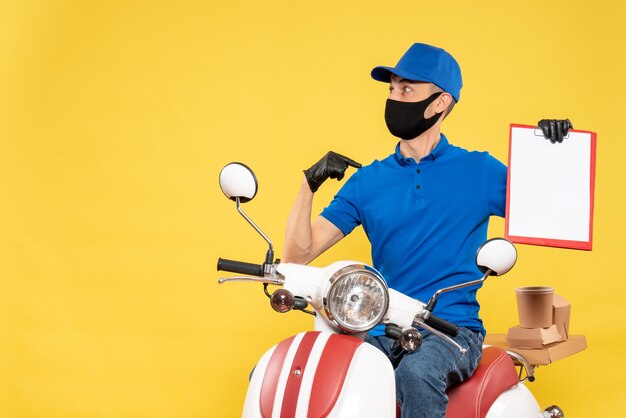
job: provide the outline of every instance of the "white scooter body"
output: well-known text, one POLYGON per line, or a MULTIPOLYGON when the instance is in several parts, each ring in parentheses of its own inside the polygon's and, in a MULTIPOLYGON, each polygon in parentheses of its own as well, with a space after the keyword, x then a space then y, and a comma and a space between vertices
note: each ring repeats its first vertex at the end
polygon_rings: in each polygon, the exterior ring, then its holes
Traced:
MULTIPOLYGON (((242 416, 246 418, 279 418, 287 417, 304 418, 314 416, 309 409, 311 399, 317 397, 316 392, 325 388, 316 383, 316 376, 321 367, 328 369, 329 364, 320 364, 320 359, 332 336, 339 333, 325 321, 321 298, 328 286, 325 279, 339 268, 356 263, 351 261, 341 261, 322 268, 286 263, 278 266, 278 270, 285 278, 284 288, 296 295, 304 295, 316 312, 315 329, 321 331, 310 348, 302 348, 303 338, 310 333, 301 333, 283 342, 288 348, 285 355, 281 357, 280 366, 273 364, 268 368, 278 345, 267 351, 256 366, 248 388, 242 416), (306 360, 298 363, 295 359, 298 353, 306 355, 306 360), (275 390, 270 389, 274 380, 275 390)), ((382 352, 371 345, 364 343, 342 349, 353 351, 346 356, 351 357, 338 395, 332 405, 325 405, 325 414, 320 416, 348 418, 396 418, 395 378, 392 364, 382 352)), ((491 406, 485 418, 545 418, 544 414, 532 394, 522 383, 518 383, 501 394, 491 406)), ((423 309, 424 304, 390 289, 391 299, 386 321, 409 326, 416 313, 423 309), (391 314, 393 321, 388 319, 391 314)), ((335 374, 333 380, 342 379, 344 374, 341 368, 324 372, 335 374)), ((342 335, 342 338, 358 338, 342 335)))
MULTIPOLYGON (((264 412, 261 401, 264 390, 272 382, 265 382, 269 364, 277 346, 273 347, 264 354, 255 369, 248 388, 242 416, 246 418, 326 417, 355 418, 396 418, 395 378, 391 364, 381 351, 368 344, 360 344, 355 349, 338 396, 319 409, 328 410, 327 414, 316 415, 309 410, 311 399, 315 397, 317 391, 326 389, 315 384, 316 373, 319 369, 322 352, 332 334, 327 332, 321 332, 311 350, 303 372, 299 367, 294 367, 294 360, 300 344, 307 333, 301 333, 295 336, 289 345, 289 349, 280 368, 275 392, 267 399, 264 412), (289 401, 285 402, 285 395, 296 390, 296 404, 288 414, 283 409, 289 401), (293 389, 294 383, 289 381, 290 375, 296 375, 302 371, 300 387, 293 389)), ((532 394, 523 383, 518 383, 500 394, 491 406, 485 418, 542 418, 549 417, 539 406, 532 394)), ((342 377, 341 369, 335 372, 337 380, 342 377)), ((468 409, 475 406, 468 404, 468 409)), ((459 401, 453 398, 451 402, 459 401)))
POLYGON ((528 388, 524 384, 520 382, 504 392, 496 399, 490 408, 485 418, 550 418, 549 414, 541 409, 536 400, 528 388))

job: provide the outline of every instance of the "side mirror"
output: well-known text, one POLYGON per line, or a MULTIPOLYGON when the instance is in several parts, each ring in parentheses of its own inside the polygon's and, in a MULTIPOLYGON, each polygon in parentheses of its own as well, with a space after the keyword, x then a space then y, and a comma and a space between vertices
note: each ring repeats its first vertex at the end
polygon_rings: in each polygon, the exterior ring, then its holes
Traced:
POLYGON ((258 183, 256 177, 251 169, 242 163, 234 162, 228 164, 221 170, 219 180, 222 192, 230 199, 236 202, 238 197, 241 204, 247 202, 254 198, 258 190, 258 183))
POLYGON ((511 270, 517 259, 517 252, 515 246, 509 240, 502 238, 495 238, 487 241, 479 247, 476 257, 476 263, 481 272, 486 274, 488 271, 490 276, 499 276, 504 274, 511 270))
POLYGON ((246 220, 261 236, 268 244, 269 248, 266 254, 266 258, 262 268, 265 274, 269 273, 274 260, 274 254, 272 241, 268 237, 252 220, 249 216, 245 214, 241 208, 241 204, 252 200, 255 196, 258 190, 258 183, 256 177, 251 169, 243 163, 234 162, 228 164, 221 170, 219 178, 220 186, 223 193, 230 199, 236 202, 236 206, 237 210, 246 220))

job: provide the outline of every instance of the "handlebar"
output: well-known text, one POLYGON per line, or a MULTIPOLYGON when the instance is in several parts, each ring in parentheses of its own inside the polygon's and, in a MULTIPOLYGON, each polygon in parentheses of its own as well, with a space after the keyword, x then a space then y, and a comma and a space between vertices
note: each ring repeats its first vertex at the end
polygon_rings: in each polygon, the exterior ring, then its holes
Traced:
POLYGON ((423 322, 435 329, 444 333, 450 336, 454 337, 458 335, 459 330, 458 326, 448 321, 436 316, 431 314, 428 319, 423 322))
POLYGON ((226 259, 219 258, 217 265, 217 270, 228 271, 230 272, 261 277, 265 276, 264 275, 264 270, 262 265, 226 259))

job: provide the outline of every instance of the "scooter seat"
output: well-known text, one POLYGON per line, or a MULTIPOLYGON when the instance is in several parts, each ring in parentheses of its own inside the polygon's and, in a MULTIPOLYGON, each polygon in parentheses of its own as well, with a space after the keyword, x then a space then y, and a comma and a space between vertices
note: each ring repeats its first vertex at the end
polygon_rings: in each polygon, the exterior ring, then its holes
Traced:
POLYGON ((492 405, 499 395, 519 382, 519 378, 513 362, 506 352, 498 347, 491 346, 483 349, 482 359, 472 377, 463 383, 450 388, 447 392, 449 399, 446 418, 484 418, 492 405))
MULTIPOLYGON (((482 359, 472 377, 463 383, 448 389, 447 394, 449 399, 446 418, 485 418, 491 406, 501 393, 518 383, 519 379, 513 362, 505 351, 497 347, 490 346, 483 349, 482 359)), ((396 413, 397 418, 401 417, 401 411, 398 405, 396 413)))

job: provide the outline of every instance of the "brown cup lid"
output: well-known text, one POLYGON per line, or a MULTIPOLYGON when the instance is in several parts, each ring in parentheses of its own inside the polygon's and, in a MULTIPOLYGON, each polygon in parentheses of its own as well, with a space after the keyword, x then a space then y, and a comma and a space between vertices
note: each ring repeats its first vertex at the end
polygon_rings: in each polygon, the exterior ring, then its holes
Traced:
POLYGON ((523 294, 547 294, 554 293, 554 289, 553 287, 543 286, 525 286, 527 287, 523 287, 517 288, 515 289, 516 293, 523 294))

